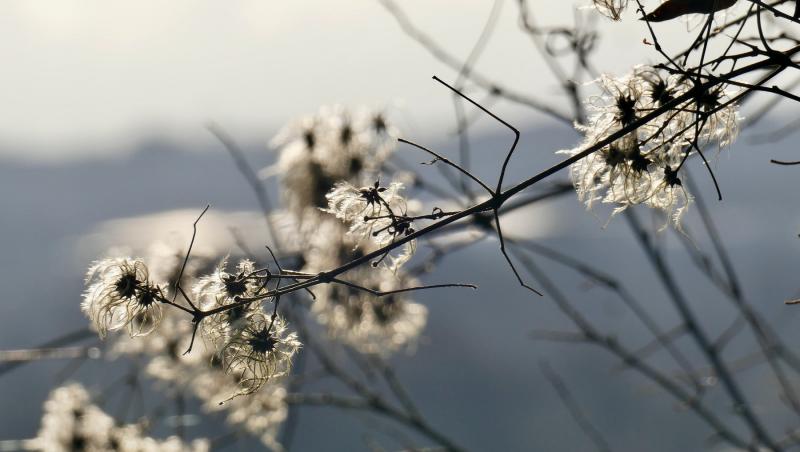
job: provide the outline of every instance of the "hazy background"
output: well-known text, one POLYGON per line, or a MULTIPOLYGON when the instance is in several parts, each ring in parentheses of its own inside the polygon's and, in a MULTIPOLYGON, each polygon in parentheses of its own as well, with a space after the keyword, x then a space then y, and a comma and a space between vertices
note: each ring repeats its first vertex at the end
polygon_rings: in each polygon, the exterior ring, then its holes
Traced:
MULTIPOLYGON (((274 161, 265 144, 285 121, 328 104, 387 106, 407 136, 451 152, 455 146, 451 97, 429 78, 433 73, 450 79, 455 75, 404 35, 378 3, 370 0, 285 2, 251 1, 106 2, 90 0, 53 2, 8 1, 0 3, 0 57, 5 63, 0 82, 0 349, 29 347, 87 324, 78 307, 86 265, 108 246, 185 234, 197 212, 210 202, 213 216, 200 228, 199 242, 225 248, 228 225, 244 230, 257 244, 266 237, 259 225, 254 197, 223 150, 202 126, 210 119, 220 123, 242 142, 254 167, 274 161)), ((531 329, 570 327, 550 303, 515 287, 493 240, 447 258, 427 282, 475 282, 479 292, 424 292, 417 298, 430 309, 430 321, 416 355, 395 357, 398 372, 433 425, 471 450, 583 450, 590 447, 538 370, 539 360, 546 358, 566 381, 589 416, 617 450, 679 451, 700 447, 710 431, 668 397, 631 372, 611 372, 617 362, 595 347, 542 344, 528 339, 531 329)), ((797 170, 769 165, 769 158, 796 158, 793 140, 771 145, 749 145, 750 135, 771 131, 787 122, 779 112, 742 138, 714 164, 726 200, 710 204, 749 298, 790 344, 797 339, 797 310, 784 307, 781 301, 798 293, 800 258, 797 170)), ((533 237, 619 276, 667 329, 678 320, 621 217, 604 230, 601 221, 585 211, 572 194, 508 218, 508 234, 533 237)), ((516 28, 516 2, 506 1, 497 31, 477 69, 520 90, 557 102, 561 95, 554 80, 547 78, 530 43, 516 28)), ((3 375, 0 390, 0 440, 34 437, 43 402, 67 362, 39 362, 3 375)), ((486 19, 491 1, 404 1, 409 17, 456 56, 466 56, 486 19)), ((403 446, 372 430, 372 418, 320 408, 302 410, 295 450, 365 450, 365 432, 371 432, 392 450, 403 446)), ((510 177, 520 179, 559 160, 552 152, 575 145, 575 132, 525 109, 501 103, 494 109, 523 129, 522 144, 510 177)), ((636 345, 646 337, 617 299, 556 264, 540 262, 588 316, 636 345)), ((672 238, 665 239, 668 255, 699 317, 717 334, 734 318, 727 301, 700 277, 672 238)), ((621 72, 653 56, 651 48, 639 44, 646 33, 633 21, 599 26, 605 33, 597 62, 602 70, 621 72)), ((757 412, 764 415, 776 436, 797 420, 783 418, 774 383, 757 371, 740 375, 757 412)), ((491 121, 479 121, 474 137, 475 167, 488 178, 494 175, 510 137, 491 121)), ((85 365, 76 376, 99 389, 125 370, 125 364, 98 362, 85 365)), ((571 22, 572 2, 534 1, 531 6, 545 6, 540 23, 571 22)), ((725 350, 729 358, 753 351, 747 336, 725 350)), ((713 199, 712 187, 699 166, 693 170, 708 199, 713 199)), ((420 162, 419 155, 405 149, 399 153, 407 162, 420 162)), ((671 25, 677 40, 687 37, 684 24, 671 25)), ((207 433, 201 426, 188 429, 190 436, 207 433)))
MULTIPOLYGON (((0 142, 7 144, 2 152, 20 157, 15 145, 24 146, 26 158, 61 158, 122 152, 148 134, 166 135, 195 146, 208 138, 199 127, 210 118, 223 123, 239 136, 258 141, 267 139, 273 128, 295 116, 317 110, 320 105, 336 103, 398 106, 416 133, 431 133, 452 122, 451 98, 429 78, 434 74, 449 78, 454 74, 403 34, 390 14, 375 0, 273 2, 260 0, 207 1, 203 0, 141 1, 66 0, 55 2, 9 1, 0 3, 0 59, 6 62, 0 81, 0 142)), ((557 101, 561 96, 554 81, 548 78, 527 37, 517 31, 517 2, 505 0, 497 29, 477 67, 484 73, 528 93, 535 85, 537 97, 557 101)), ((494 3, 486 0, 412 0, 401 2, 412 20, 456 57, 465 58, 478 37, 494 3)), ((605 38, 600 59, 603 70, 624 71, 654 51, 644 46, 631 46, 631 32, 637 41, 645 36, 635 22, 601 23, 603 29, 615 30, 605 38)), ((530 4, 542 12, 536 19, 543 24, 571 24, 575 3, 535 0, 530 4)), ((511 110, 504 115, 528 115, 511 110)))

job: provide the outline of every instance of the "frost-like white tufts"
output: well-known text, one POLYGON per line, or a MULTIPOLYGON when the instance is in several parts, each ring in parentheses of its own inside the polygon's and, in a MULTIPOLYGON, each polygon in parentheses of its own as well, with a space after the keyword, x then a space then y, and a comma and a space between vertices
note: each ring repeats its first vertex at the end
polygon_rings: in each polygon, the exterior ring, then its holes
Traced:
MULTIPOLYGON (((408 216, 408 205, 406 200, 400 193, 404 186, 400 183, 395 182, 384 188, 376 181, 374 185, 358 188, 346 182, 341 182, 327 195, 328 208, 323 210, 332 214, 350 226, 348 232, 358 240, 365 239, 370 240, 382 247, 393 244, 396 240, 412 232, 411 222, 408 216)), ((401 252, 390 256, 390 268, 396 270, 411 258, 416 249, 416 241, 412 240, 405 243, 401 252)))
POLYGON ((111 451, 130 452, 205 452, 209 450, 209 441, 200 439, 187 444, 175 436, 162 441, 147 436, 140 425, 117 426, 112 418, 91 402, 89 394, 80 384, 73 383, 54 389, 44 405, 44 413, 38 434, 34 442, 37 450, 57 452, 72 452, 76 451, 99 452, 111 451))
POLYGON ((683 77, 663 76, 655 69, 648 67, 638 67, 627 76, 616 78, 605 75, 596 81, 601 93, 589 99, 587 109, 591 114, 586 125, 576 126, 585 136, 583 143, 574 149, 559 152, 571 155, 578 154, 624 129, 631 131, 571 166, 571 176, 579 198, 591 209, 597 201, 613 205, 615 215, 632 205, 642 204, 664 211, 680 229, 680 220, 693 198, 683 187, 680 177, 685 159, 700 149, 715 145, 720 149, 729 146, 736 137, 739 118, 736 104, 728 101, 731 95, 719 87, 681 101, 676 100, 693 88, 683 77), (644 124, 632 129, 641 118, 666 105, 673 107, 644 124))
POLYGON ((227 264, 227 259, 223 259, 212 275, 200 278, 199 282, 193 287, 193 292, 197 301, 202 309, 207 310, 233 305, 234 307, 220 313, 209 316, 201 324, 204 335, 217 345, 224 344, 229 338, 242 330, 247 324, 248 317, 259 311, 261 302, 254 302, 247 304, 240 303, 238 298, 251 298, 257 295, 264 286, 264 280, 259 278, 255 273, 255 264, 249 260, 241 260, 232 274, 226 270, 227 264))
POLYGON ((226 373, 237 375, 240 388, 239 394, 251 394, 257 391, 271 379, 281 377, 289 373, 294 355, 301 346, 296 334, 288 330, 285 323, 280 317, 276 317, 274 322, 269 318, 261 314, 255 314, 247 319, 248 323, 239 333, 231 337, 221 351, 222 364, 226 373))
POLYGON ((378 173, 382 164, 391 154, 396 146, 397 131, 387 120, 384 114, 364 110, 351 112, 339 106, 321 108, 316 115, 303 118, 288 125, 275 138, 271 143, 279 148, 280 155, 276 165, 262 174, 279 174, 284 191, 283 196, 292 212, 299 218, 305 218, 304 211, 327 206, 325 195, 333 188, 335 182, 344 181, 361 184, 378 173))
POLYGON ((127 326, 131 336, 146 335, 157 327, 162 318, 161 299, 164 299, 163 288, 149 282, 148 269, 142 260, 127 258, 109 258, 94 263, 88 271, 86 281, 87 287, 81 307, 101 337, 105 337, 108 332, 127 326))
MULTIPOLYGON (((387 355, 400 350, 408 350, 413 348, 427 321, 427 309, 410 299, 409 293, 378 297, 357 288, 334 283, 314 287, 316 298, 312 305, 312 312, 319 323, 325 327, 329 337, 343 342, 364 353, 387 355)), ((304 257, 306 263, 305 272, 315 273, 337 267, 358 257, 371 250, 368 244, 354 248, 354 237, 343 234, 344 227, 336 221, 327 221, 321 224, 320 234, 312 237, 304 257)), ((394 271, 385 267, 372 268, 367 265, 349 271, 340 277, 357 286, 374 290, 387 291, 418 285, 418 281, 407 276, 402 270, 394 271)))
MULTIPOLYGON (((427 322, 427 308, 411 300, 406 293, 377 296, 355 288, 334 284, 330 284, 316 291, 318 297, 311 308, 320 323, 326 327, 329 336, 346 343, 363 353, 387 355, 402 349, 412 349, 427 322)), ((402 274, 395 274, 387 269, 371 270, 363 267, 347 273, 346 280, 365 288, 382 291, 390 291, 419 284, 415 280, 402 274)))

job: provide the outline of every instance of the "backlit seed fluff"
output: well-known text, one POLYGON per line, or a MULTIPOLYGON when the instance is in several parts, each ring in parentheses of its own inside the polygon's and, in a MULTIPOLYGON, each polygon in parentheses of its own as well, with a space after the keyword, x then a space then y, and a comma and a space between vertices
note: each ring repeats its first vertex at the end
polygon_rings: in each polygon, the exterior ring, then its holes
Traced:
MULTIPOLYGON (((311 309, 320 324, 326 327, 327 334, 332 338, 348 344, 360 352, 386 356, 397 351, 413 349, 427 322, 427 308, 411 299, 405 293, 379 296, 347 286, 336 284, 329 284, 317 290, 317 298, 311 309)), ((350 282, 369 289, 384 291, 390 291, 419 284, 416 280, 400 272, 396 274, 385 268, 375 269, 360 268, 347 273, 346 279, 350 282)))
POLYGON ((87 286, 81 308, 101 337, 105 337, 107 333, 127 326, 130 336, 146 335, 157 327, 162 317, 161 301, 164 297, 162 288, 150 282, 147 268, 142 260, 127 258, 108 258, 94 263, 88 270, 86 281, 87 286))
MULTIPOLYGON (((260 438, 263 444, 273 450, 281 450, 276 438, 282 423, 286 418, 288 410, 285 399, 285 379, 274 378, 264 384, 257 392, 246 397, 232 397, 242 393, 239 383, 242 373, 238 371, 225 373, 219 350, 223 344, 196 339, 190 354, 184 354, 191 340, 192 324, 185 314, 175 309, 167 309, 161 327, 146 337, 131 338, 124 336, 117 336, 114 353, 118 354, 137 355, 141 358, 150 358, 145 367, 146 374, 171 387, 188 388, 201 402, 204 412, 226 412, 228 422, 260 438)), ((258 307, 252 311, 261 312, 258 307)))
POLYGON ((92 402, 88 393, 80 384, 71 383, 53 390, 44 405, 44 412, 37 437, 31 441, 32 449, 50 452, 105 452, 109 451, 128 452, 207 452, 210 446, 208 440, 198 439, 187 444, 175 436, 163 440, 147 437, 141 425, 116 425, 114 419, 92 402))
POLYGON ((561 152, 574 156, 605 141, 610 136, 626 129, 626 134, 573 164, 570 173, 579 198, 590 210, 598 201, 614 206, 614 215, 633 205, 642 204, 661 210, 670 217, 676 228, 680 229, 680 221, 693 199, 680 182, 685 157, 710 146, 715 146, 719 149, 729 146, 736 137, 739 119, 737 105, 728 101, 732 96, 722 87, 715 87, 693 96, 686 96, 693 86, 682 77, 663 75, 652 67, 640 66, 624 77, 603 76, 595 83, 601 92, 590 98, 586 105, 590 115, 586 124, 575 127, 584 134, 584 141, 576 148, 561 152), (645 116, 666 106, 673 106, 656 117, 637 127, 632 127, 645 116))
POLYGON ((258 391, 245 397, 232 397, 241 391, 237 375, 224 373, 221 367, 221 362, 215 358, 211 363, 203 368, 197 368, 191 369, 194 376, 191 386, 193 392, 203 403, 204 410, 211 412, 226 411, 228 423, 245 430, 260 439, 263 444, 272 450, 277 451, 283 450, 277 440, 281 425, 285 421, 288 414, 286 399, 285 379, 274 378, 262 385, 258 391))
POLYGON ((226 373, 237 375, 241 394, 251 394, 257 391, 270 380, 281 377, 289 373, 294 355, 301 346, 296 334, 288 330, 285 323, 280 317, 276 317, 273 324, 270 318, 260 314, 255 314, 247 319, 247 325, 237 334, 232 336, 223 348, 221 353, 223 367, 226 373))
MULTIPOLYGON (((359 188, 347 182, 337 183, 332 191, 326 195, 328 202, 328 208, 323 210, 333 215, 349 225, 349 233, 358 240, 363 239, 370 240, 382 247, 392 244, 398 239, 413 232, 412 224, 408 217, 408 204, 406 200, 399 192, 404 188, 401 183, 394 182, 385 187, 376 182, 372 185, 359 188)), ((405 243, 401 251, 390 256, 390 268, 395 270, 408 261, 416 250, 416 241, 412 240, 405 243)))
POLYGON ((250 298, 255 296, 264 288, 264 280, 257 275, 255 265, 252 261, 246 259, 239 262, 234 270, 229 273, 227 259, 223 259, 217 267, 216 271, 211 275, 200 278, 192 290, 201 309, 209 310, 225 306, 234 305, 234 307, 220 313, 211 315, 204 320, 201 325, 204 335, 215 344, 224 343, 229 337, 242 329, 247 323, 247 318, 259 310, 260 302, 255 302, 244 304, 237 301, 241 298, 250 298))
POLYGON ((279 149, 278 163, 262 171, 262 176, 280 175, 284 198, 290 211, 299 219, 306 219, 306 213, 310 209, 317 214, 316 208, 326 207, 326 195, 338 181, 346 181, 356 184, 364 183, 367 177, 372 178, 379 172, 383 163, 390 155, 396 146, 397 131, 387 120, 386 115, 365 110, 351 111, 340 106, 321 107, 317 114, 305 117, 291 123, 280 132, 271 143, 279 149))
POLYGON ((73 383, 53 389, 44 405, 44 412, 36 441, 37 449, 56 452, 66 452, 78 450, 95 451, 109 450, 110 442, 110 431, 114 425, 113 419, 96 406, 92 404, 88 393, 80 384, 73 383))

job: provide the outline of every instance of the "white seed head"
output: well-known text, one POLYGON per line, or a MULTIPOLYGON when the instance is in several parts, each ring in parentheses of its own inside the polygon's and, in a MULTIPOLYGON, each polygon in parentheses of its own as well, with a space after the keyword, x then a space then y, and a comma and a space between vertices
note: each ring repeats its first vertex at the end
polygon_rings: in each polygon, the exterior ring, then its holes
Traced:
POLYGON ((127 326, 130 336, 146 335, 156 328, 162 317, 161 303, 159 299, 164 296, 162 287, 152 284, 149 279, 148 269, 142 260, 127 258, 109 258, 94 263, 88 271, 86 281, 87 287, 81 307, 101 337, 105 337, 107 333, 127 326))
POLYGON ((584 134, 583 144, 573 149, 560 152, 572 155, 579 154, 623 130, 630 131, 618 139, 573 164, 570 173, 579 198, 590 210, 598 201, 614 206, 612 215, 620 212, 632 205, 643 204, 663 211, 669 216, 676 228, 680 229, 680 220, 693 198, 682 185, 680 175, 685 158, 704 148, 714 144, 720 149, 730 145, 736 136, 739 118, 736 105, 728 101, 732 96, 722 88, 715 88, 699 95, 685 96, 693 87, 684 77, 664 76, 652 67, 638 66, 627 76, 615 78, 604 74, 596 83, 601 93, 590 98, 586 109, 591 113, 586 125, 575 126, 584 134), (641 119, 666 105, 673 106, 663 113, 634 128, 641 119), (678 101, 683 95, 687 99, 678 101))
POLYGON ((276 317, 274 322, 269 318, 261 314, 256 314, 248 318, 248 323, 239 333, 231 337, 221 351, 222 363, 225 372, 237 376, 241 394, 251 394, 257 391, 271 379, 278 378, 288 374, 291 368, 292 358, 301 346, 296 334, 288 330, 285 323, 280 317, 276 317))

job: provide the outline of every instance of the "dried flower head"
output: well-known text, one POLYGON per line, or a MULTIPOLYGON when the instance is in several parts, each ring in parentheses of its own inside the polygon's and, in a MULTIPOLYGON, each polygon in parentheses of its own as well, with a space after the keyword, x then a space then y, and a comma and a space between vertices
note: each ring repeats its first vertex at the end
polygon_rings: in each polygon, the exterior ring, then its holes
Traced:
POLYGON ((238 376, 238 381, 242 394, 251 394, 259 390, 268 380, 288 374, 290 370, 293 356, 301 346, 295 333, 289 332, 284 321, 278 316, 273 321, 260 313, 249 317, 247 325, 237 334, 232 336, 222 349, 223 366, 226 372, 238 376))
POLYGON ((44 405, 44 412, 37 438, 37 445, 40 450, 69 452, 77 450, 96 451, 109 451, 110 441, 109 433, 114 425, 113 419, 91 403, 90 395, 81 385, 73 383, 54 389, 44 405))
POLYGON ((267 169, 263 174, 280 174, 284 192, 284 197, 291 211, 298 217, 304 217, 305 210, 327 206, 325 195, 333 188, 335 182, 346 181, 357 184, 363 183, 365 177, 374 177, 396 146, 397 131, 383 114, 364 110, 353 112, 339 106, 321 108, 317 114, 294 122, 282 130, 271 143, 279 148, 280 156, 276 166, 267 169))
POLYGON ((86 281, 88 287, 84 294, 82 309, 89 318, 101 337, 105 337, 108 331, 113 331, 127 326, 131 336, 145 335, 152 331, 160 322, 162 315, 160 304, 164 297, 162 288, 150 282, 148 276, 148 269, 140 259, 122 258, 109 258, 94 263, 88 271, 86 281))
MULTIPOLYGON (((314 290, 316 297, 311 308, 317 322, 324 326, 329 337, 347 344, 364 353, 389 354, 398 350, 411 348, 427 322, 427 308, 411 300, 408 293, 378 297, 359 288, 381 291, 390 291, 419 284, 400 269, 395 271, 385 267, 372 268, 361 266, 348 271, 342 278, 357 287, 334 283, 317 286, 314 290)), ((339 266, 361 256, 363 247, 353 248, 353 237, 342 234, 343 228, 339 222, 329 221, 321 223, 320 234, 312 238, 304 255, 306 272, 315 273, 339 266)))
POLYGON ((178 436, 172 436, 164 440, 160 440, 146 436, 143 427, 139 425, 127 425, 114 428, 110 433, 111 439, 110 448, 107 450, 122 452, 208 452, 210 449, 210 441, 203 439, 195 440, 188 444, 183 442, 178 436))
POLYGON ((188 445, 175 436, 162 441, 147 437, 141 426, 135 425, 117 426, 112 418, 91 402, 89 394, 80 384, 72 383, 53 390, 44 405, 44 413, 37 437, 34 441, 36 450, 59 452, 73 452, 77 451, 98 452, 116 451, 125 452, 205 452, 209 450, 209 443, 205 440, 196 440, 188 445))
MULTIPOLYGON (((413 219, 409 217, 407 200, 398 193, 403 189, 403 184, 395 182, 386 187, 381 186, 379 182, 359 188, 346 182, 341 182, 327 195, 328 208, 323 210, 332 214, 337 218, 350 225, 349 234, 353 235, 357 240, 368 239, 382 247, 392 244, 398 239, 414 232, 412 223, 413 219)), ((395 270, 410 259, 416 249, 416 242, 412 240, 405 244, 400 254, 390 256, 390 267, 395 270)))
POLYGON ((148 375, 172 387, 188 388, 203 402, 202 407, 207 412, 226 411, 228 422, 244 429, 257 437, 268 447, 274 450, 282 450, 276 439, 281 424, 287 417, 285 379, 279 377, 270 379, 256 392, 244 397, 231 397, 241 393, 240 380, 242 372, 226 373, 220 351, 202 341, 195 342, 191 353, 183 354, 189 344, 192 326, 183 313, 167 310, 160 328, 146 337, 131 339, 126 336, 118 337, 114 350, 118 353, 142 355, 150 359, 145 368, 148 375))
MULTIPOLYGON (((427 308, 411 300, 406 293, 379 296, 351 287, 340 285, 330 285, 318 291, 317 299, 311 308, 319 322, 325 326, 330 337, 341 341, 364 353, 387 355, 399 350, 412 348, 427 323, 427 308)), ((364 269, 348 273, 348 281, 363 287, 380 291, 390 291, 417 284, 415 280, 401 273, 396 275, 387 269, 372 270, 364 269)))
POLYGON ((264 445, 274 450, 282 450, 277 438, 280 426, 286 419, 288 412, 286 400, 285 378, 274 378, 264 383, 258 391, 245 397, 230 397, 241 392, 238 375, 225 373, 220 356, 216 355, 204 366, 193 368, 194 378, 191 385, 192 390, 203 402, 203 408, 208 412, 226 411, 228 423, 244 428, 248 432, 258 437, 264 445))
POLYGON ((259 276, 256 272, 255 264, 249 260, 243 260, 238 263, 235 270, 230 274, 227 270, 227 258, 221 261, 216 270, 212 275, 200 278, 192 290, 201 309, 208 310, 226 306, 233 306, 232 308, 205 318, 201 324, 204 334, 216 344, 222 344, 247 325, 247 318, 255 312, 260 312, 260 302, 242 304, 239 300, 243 298, 251 298, 257 295, 265 286, 266 280, 259 276))
POLYGON ((663 211, 670 216, 675 227, 680 228, 680 220, 693 198, 681 184, 680 174, 685 160, 699 149, 715 144, 720 149, 730 144, 736 136, 739 117, 736 106, 721 86, 693 96, 686 96, 694 87, 684 76, 664 76, 657 69, 641 66, 624 77, 616 78, 605 75, 596 82, 601 92, 589 100, 587 107, 591 115, 586 125, 575 126, 585 135, 583 143, 575 149, 560 152, 575 155, 606 140, 611 135, 624 130, 628 133, 570 166, 571 174, 579 198, 591 209, 597 201, 613 205, 615 215, 632 205, 643 204, 663 211), (635 126, 638 120, 658 109, 665 111, 647 123, 635 126))

